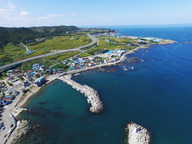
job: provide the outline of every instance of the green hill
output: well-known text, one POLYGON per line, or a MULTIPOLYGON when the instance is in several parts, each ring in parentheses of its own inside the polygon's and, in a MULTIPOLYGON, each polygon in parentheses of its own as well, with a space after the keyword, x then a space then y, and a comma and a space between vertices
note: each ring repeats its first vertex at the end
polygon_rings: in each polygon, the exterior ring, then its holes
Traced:
POLYGON ((15 44, 19 44, 21 42, 25 43, 25 42, 29 40, 33 40, 35 38, 41 38, 47 36, 57 36, 66 34, 66 32, 70 32, 69 33, 73 31, 73 32, 80 29, 79 28, 74 26, 55 26, 51 27, 39 27, 23 28, 25 27, 19 28, 10 28, 0 27, 0 52, 3 52, 3 48, 9 43, 15 44))

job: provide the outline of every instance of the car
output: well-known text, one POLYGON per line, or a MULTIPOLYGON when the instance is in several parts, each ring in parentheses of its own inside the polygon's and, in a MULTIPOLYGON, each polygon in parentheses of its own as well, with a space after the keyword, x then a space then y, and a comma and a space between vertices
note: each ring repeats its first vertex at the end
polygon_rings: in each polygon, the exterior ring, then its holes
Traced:
POLYGON ((4 136, 4 139, 7 135, 6 133, 4 136))
POLYGON ((2 132, 5 128, 4 125, 1 129, 2 132))
POLYGON ((12 128, 14 125, 15 124, 11 124, 10 128, 12 128))

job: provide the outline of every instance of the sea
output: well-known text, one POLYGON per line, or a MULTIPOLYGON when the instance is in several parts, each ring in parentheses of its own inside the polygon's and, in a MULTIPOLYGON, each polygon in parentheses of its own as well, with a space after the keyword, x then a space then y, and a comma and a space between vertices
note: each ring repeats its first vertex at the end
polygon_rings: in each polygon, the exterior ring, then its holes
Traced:
POLYGON ((24 106, 30 111, 24 111, 19 115, 18 120, 24 119, 29 121, 31 128, 26 134, 21 137, 17 144, 125 144, 127 133, 125 129, 128 123, 134 122, 144 127, 149 130, 151 137, 151 144, 192 144, 192 54, 192 44, 183 42, 192 41, 192 27, 188 26, 137 26, 133 27, 129 26, 110 26, 107 28, 115 29, 119 35, 147 37, 155 37, 174 40, 178 43, 167 45, 154 45, 147 49, 142 49, 132 54, 127 55, 125 60, 118 65, 104 68, 103 71, 95 70, 81 73, 79 76, 74 76, 73 79, 79 83, 88 85, 97 90, 104 105, 103 111, 98 114, 91 114, 89 110, 90 106, 87 102, 85 96, 66 84, 59 80, 54 81, 46 86, 39 92, 28 100, 24 106))

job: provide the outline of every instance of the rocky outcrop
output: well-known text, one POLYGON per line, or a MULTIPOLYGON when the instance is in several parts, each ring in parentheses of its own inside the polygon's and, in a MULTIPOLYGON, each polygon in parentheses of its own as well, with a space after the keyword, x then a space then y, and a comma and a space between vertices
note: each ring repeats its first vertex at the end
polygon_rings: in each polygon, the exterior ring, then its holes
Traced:
POLYGON ((30 128, 29 124, 28 126, 29 122, 26 120, 19 120, 21 121, 17 121, 17 127, 12 135, 12 142, 10 143, 15 144, 13 143, 17 142, 17 139, 18 141, 21 137, 21 136, 25 135, 30 128))
POLYGON ((129 124, 128 124, 126 129, 127 131, 127 144, 149 144, 150 142, 150 136, 148 130, 141 126, 135 123, 131 123, 129 124))

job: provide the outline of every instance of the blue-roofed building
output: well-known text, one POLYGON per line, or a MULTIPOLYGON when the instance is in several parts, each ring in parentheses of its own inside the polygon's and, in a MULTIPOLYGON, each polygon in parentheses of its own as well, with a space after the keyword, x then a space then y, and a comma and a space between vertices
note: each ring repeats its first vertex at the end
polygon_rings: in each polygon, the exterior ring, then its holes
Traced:
POLYGON ((0 107, 4 106, 3 105, 2 99, 0 99, 0 107))
POLYGON ((63 62, 65 65, 68 61, 69 60, 64 60, 63 62))
POLYGON ((36 72, 32 72, 27 74, 26 73, 27 78, 29 78, 34 77, 35 73, 36 72))
POLYGON ((79 61, 78 60, 74 60, 74 63, 79 63, 79 61))
POLYGON ((4 99, 3 101, 2 99, 2 104, 4 105, 8 105, 10 103, 4 99))
POLYGON ((74 70, 74 67, 69 67, 69 70, 74 70))
POLYGON ((13 95, 8 95, 10 96, 6 96, 6 98, 10 98, 11 100, 15 99, 15 96, 13 95))
POLYGON ((66 64, 68 65, 66 66, 69 66, 73 63, 70 62, 66 64))
POLYGON ((45 67, 45 65, 40 66, 41 69, 44 69, 45 67))
POLYGON ((88 57, 89 61, 93 61, 95 59, 92 57, 88 57))
POLYGON ((106 42, 109 42, 109 39, 105 39, 106 42))
POLYGON ((38 63, 34 64, 33 63, 33 67, 39 67, 41 65, 38 63))
POLYGON ((83 58, 78 58, 80 62, 81 60, 82 62, 83 58))
POLYGON ((35 51, 28 50, 25 54, 25 55, 29 55, 35 52, 35 51))
POLYGON ((115 51, 111 50, 110 50, 106 53, 109 55, 110 55, 115 51))
POLYGON ((46 68, 45 73, 49 73, 52 74, 52 69, 47 69, 46 68))
POLYGON ((153 39, 150 41, 159 43, 161 41, 158 39, 153 39))
POLYGON ((40 69, 38 68, 40 67, 34 67, 31 69, 36 70, 40 69))
POLYGON ((41 76, 43 77, 41 77, 36 80, 35 81, 35 85, 36 83, 38 87, 43 86, 41 85, 45 84, 46 80, 45 77, 41 76))

